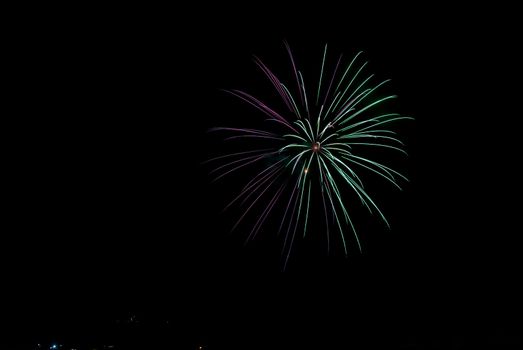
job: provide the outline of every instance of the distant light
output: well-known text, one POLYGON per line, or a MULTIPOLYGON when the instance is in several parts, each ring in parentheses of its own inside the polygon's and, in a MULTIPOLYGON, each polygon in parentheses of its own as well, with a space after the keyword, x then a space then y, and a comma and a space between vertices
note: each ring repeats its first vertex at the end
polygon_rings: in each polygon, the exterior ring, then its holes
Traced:
POLYGON ((304 173, 308 173, 308 168, 305 168, 304 171, 304 173))
POLYGON ((51 349, 57 349, 58 348, 57 344, 53 344, 50 348, 51 349))

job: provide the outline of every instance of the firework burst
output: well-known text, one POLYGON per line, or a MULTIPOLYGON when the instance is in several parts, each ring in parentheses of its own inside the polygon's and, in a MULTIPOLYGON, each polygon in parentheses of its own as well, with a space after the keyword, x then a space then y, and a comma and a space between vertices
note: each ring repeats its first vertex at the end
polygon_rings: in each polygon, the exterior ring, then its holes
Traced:
POLYGON ((374 75, 365 74, 366 62, 361 62, 362 51, 355 55, 342 70, 342 55, 326 78, 325 66, 327 55, 327 44, 323 52, 317 86, 306 86, 303 74, 297 67, 289 45, 285 43, 292 70, 291 84, 285 84, 258 58, 254 58, 255 63, 270 81, 282 107, 280 111, 248 93, 238 90, 225 90, 229 93, 262 112, 267 121, 262 128, 218 127, 210 130, 230 133, 226 140, 250 140, 243 143, 241 151, 223 155, 209 160, 217 164, 211 173, 216 175, 215 181, 241 169, 254 168, 253 175, 247 178, 243 187, 226 208, 238 202, 244 207, 242 214, 234 225, 233 230, 249 215, 258 212, 246 241, 255 237, 269 216, 278 211, 279 231, 285 234, 283 243, 284 269, 287 264, 297 232, 307 233, 312 197, 319 203, 322 210, 316 210, 324 216, 327 247, 333 232, 340 235, 344 250, 347 255, 347 240, 344 233, 350 229, 360 252, 361 243, 348 210, 343 188, 349 188, 368 210, 377 214, 389 226, 386 218, 365 189, 363 181, 358 174, 362 171, 375 174, 399 188, 399 180, 407 180, 403 175, 378 161, 369 159, 360 152, 362 147, 379 148, 405 153, 402 143, 390 126, 395 122, 412 118, 389 112, 382 112, 397 95, 381 95, 382 88, 389 80, 374 83, 374 75))

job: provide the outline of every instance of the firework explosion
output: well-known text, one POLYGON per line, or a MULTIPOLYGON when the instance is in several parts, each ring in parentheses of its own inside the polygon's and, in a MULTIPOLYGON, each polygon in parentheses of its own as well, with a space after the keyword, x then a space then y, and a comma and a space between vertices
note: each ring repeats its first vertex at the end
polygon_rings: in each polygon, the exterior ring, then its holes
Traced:
POLYGON ((255 57, 254 61, 272 84, 284 110, 279 111, 246 92, 235 90, 226 91, 262 112, 266 117, 265 128, 251 128, 221 127, 210 130, 231 133, 225 140, 251 140, 242 144, 242 150, 211 159, 207 162, 221 162, 210 172, 217 175, 216 180, 244 168, 257 168, 236 197, 226 206, 239 202, 244 206, 243 213, 234 225, 233 231, 256 206, 260 209, 246 241, 254 238, 271 213, 278 207, 281 211, 279 219, 279 232, 286 234, 283 245, 284 269, 287 264, 297 232, 307 233, 312 198, 316 196, 322 207, 321 213, 325 218, 325 229, 328 247, 331 231, 336 230, 342 239, 344 251, 347 255, 346 229, 350 229, 361 252, 361 244, 345 202, 342 186, 353 191, 365 207, 371 212, 376 212, 388 226, 386 218, 364 188, 363 180, 356 174, 362 170, 376 174, 399 188, 398 179, 407 180, 403 175, 379 162, 366 158, 360 151, 362 147, 378 147, 407 154, 402 148, 403 144, 389 127, 391 123, 412 118, 395 113, 383 113, 383 108, 397 95, 380 95, 381 89, 389 80, 373 83, 374 74, 368 76, 364 73, 367 62, 361 63, 361 52, 355 55, 344 70, 340 70, 342 55, 326 80, 325 64, 327 56, 327 44, 323 52, 317 87, 307 89, 303 75, 298 69, 289 45, 285 43, 292 69, 292 86, 283 84, 270 69, 259 59, 255 57), (245 150, 246 144, 254 149, 245 150), (283 203, 280 209, 276 203, 283 203))

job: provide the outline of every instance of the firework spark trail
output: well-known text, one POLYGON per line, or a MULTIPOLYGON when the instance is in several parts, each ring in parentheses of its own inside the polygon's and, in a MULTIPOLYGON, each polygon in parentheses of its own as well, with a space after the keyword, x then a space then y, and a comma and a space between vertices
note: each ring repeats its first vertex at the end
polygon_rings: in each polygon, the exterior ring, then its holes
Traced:
POLYGON ((406 154, 403 143, 389 127, 391 123, 413 119, 396 113, 384 113, 379 111, 398 96, 378 94, 390 80, 373 83, 374 74, 366 74, 368 62, 361 63, 362 52, 357 52, 345 69, 341 71, 343 54, 338 57, 331 76, 327 71, 327 44, 323 50, 317 84, 313 93, 306 88, 304 76, 298 68, 288 42, 283 42, 290 60, 295 87, 290 89, 256 56, 253 61, 273 86, 286 111, 282 112, 248 93, 240 90, 224 90, 262 112, 273 123, 264 125, 268 129, 228 127, 213 128, 209 131, 235 133, 224 140, 244 140, 243 146, 249 146, 248 139, 254 139, 267 143, 266 147, 223 155, 211 159, 206 162, 224 162, 210 172, 219 174, 215 181, 241 169, 258 166, 256 175, 247 178, 247 182, 225 209, 238 202, 247 206, 233 228, 237 228, 254 207, 260 207, 260 213, 251 229, 246 242, 257 236, 268 217, 276 211, 280 202, 286 203, 280 217, 278 233, 285 231, 282 254, 286 268, 298 230, 303 230, 304 238, 307 232, 312 202, 321 197, 322 212, 324 217, 328 252, 331 245, 331 231, 338 231, 345 254, 348 254, 348 243, 344 233, 349 228, 360 251, 362 247, 347 205, 346 189, 350 189, 369 212, 378 214, 385 224, 389 224, 383 213, 365 189, 360 170, 378 176, 401 190, 398 180, 408 181, 405 176, 387 166, 365 156, 361 149, 381 148, 406 154))

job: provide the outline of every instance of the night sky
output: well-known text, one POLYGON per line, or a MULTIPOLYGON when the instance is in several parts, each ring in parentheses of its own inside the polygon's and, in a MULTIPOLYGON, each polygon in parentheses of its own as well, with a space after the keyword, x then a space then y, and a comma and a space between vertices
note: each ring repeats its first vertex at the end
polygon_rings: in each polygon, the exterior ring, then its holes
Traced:
POLYGON ((166 344, 174 349, 299 349, 319 343, 317 349, 473 348, 486 344, 495 348, 521 346, 521 246, 519 212, 520 186, 515 168, 520 157, 517 133, 518 109, 511 107, 517 76, 510 67, 517 49, 510 39, 512 21, 493 11, 483 18, 439 9, 381 10, 379 15, 355 7, 352 12, 334 7, 285 10, 260 3, 249 8, 195 8, 71 10, 68 16, 53 15, 42 19, 37 9, 27 15, 22 29, 20 62, 25 71, 22 83, 31 90, 14 116, 7 149, 14 181, 4 183, 9 193, 1 246, 2 301, 0 343, 15 349, 36 349, 36 344, 77 344, 62 348, 103 348, 101 344, 116 344, 117 348, 158 348, 166 344), (284 77, 289 72, 283 42, 286 38, 300 61, 314 68, 326 41, 335 52, 351 56, 361 49, 380 78, 392 78, 390 91, 399 95, 398 111, 417 119, 400 127, 410 157, 393 164, 412 180, 401 193, 381 181, 372 181, 378 203, 391 223, 392 230, 364 212, 356 220, 363 243, 363 254, 352 251, 346 258, 339 243, 326 255, 321 225, 296 246, 286 271, 282 272, 281 238, 268 230, 244 247, 245 231, 229 232, 242 208, 220 213, 243 176, 215 184, 202 162, 219 152, 220 141, 206 130, 257 115, 219 90, 225 87, 270 92, 251 57, 257 54, 284 77))

